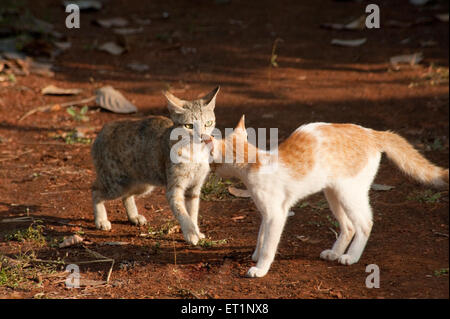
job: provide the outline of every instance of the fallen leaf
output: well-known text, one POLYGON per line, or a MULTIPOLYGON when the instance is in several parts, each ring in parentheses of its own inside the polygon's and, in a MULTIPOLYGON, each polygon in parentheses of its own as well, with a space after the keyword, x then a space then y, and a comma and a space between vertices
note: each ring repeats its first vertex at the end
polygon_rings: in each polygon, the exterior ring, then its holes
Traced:
POLYGON ((432 40, 425 40, 420 42, 421 47, 425 47, 429 48, 430 47, 434 47, 438 45, 438 43, 436 41, 432 40))
POLYGON ((390 58, 390 63, 394 65, 400 64, 403 63, 413 65, 419 64, 418 63, 423 60, 423 54, 420 52, 416 53, 407 55, 401 55, 395 56, 390 58))
POLYGON ((125 18, 117 17, 116 18, 104 19, 99 19, 95 20, 96 23, 105 28, 116 27, 124 27, 128 25, 130 23, 125 18))
POLYGON ((72 246, 82 242, 83 240, 83 238, 78 235, 72 235, 72 236, 65 238, 63 242, 59 245, 59 248, 62 248, 72 246))
POLYGON ((53 85, 48 85, 41 90, 41 93, 44 95, 76 95, 82 92, 82 90, 80 89, 66 89, 57 87, 53 85))
POLYGON ((394 186, 385 185, 379 184, 375 184, 375 183, 371 185, 371 189, 377 191, 388 191, 395 188, 394 186))
POLYGON ((70 4, 74 4, 78 6, 80 10, 100 10, 102 7, 102 3, 98 1, 92 0, 79 0, 77 1, 71 0, 69 1, 63 1, 64 6, 66 7, 70 4))
POLYGON ((435 16, 438 20, 442 22, 447 22, 448 24, 449 20, 449 13, 444 13, 442 14, 436 14, 435 16))
POLYGON ((362 38, 358 39, 348 40, 336 39, 332 39, 331 44, 334 45, 348 47, 356 47, 360 46, 366 42, 368 40, 365 38, 362 38))
POLYGON ((143 72, 149 70, 149 66, 146 64, 144 64, 136 62, 132 62, 132 63, 127 64, 127 68, 131 69, 131 70, 139 72, 143 72))
POLYGON ((110 86, 106 86, 99 89, 95 91, 96 97, 96 103, 101 107, 113 112, 118 113, 132 113, 137 111, 136 106, 130 102, 119 92, 110 86))
POLYGON ((357 19, 347 24, 331 23, 326 23, 321 25, 322 28, 330 29, 335 30, 361 30, 366 28, 365 23, 366 17, 367 16, 363 15, 357 19))
POLYGON ((246 198, 251 197, 249 191, 245 189, 240 189, 230 186, 228 188, 229 193, 234 196, 237 197, 246 198))
POLYGON ((126 35, 131 35, 143 32, 144 29, 141 27, 137 28, 117 28, 112 31, 116 34, 125 36, 126 35))
POLYGON ((99 50, 104 51, 113 55, 120 55, 124 53, 126 49, 119 45, 114 42, 107 42, 98 47, 99 50))
POLYGON ((54 76, 54 72, 52 70, 53 67, 52 64, 44 62, 39 62, 32 60, 31 59, 29 66, 29 72, 34 74, 43 76, 48 77, 52 77, 54 76))
POLYGON ((422 6, 428 3, 431 0, 409 0, 410 4, 417 6, 422 6))
POLYGON ((135 23, 136 22, 138 24, 143 25, 147 25, 151 24, 151 19, 146 18, 142 19, 137 17, 133 17, 135 23))
POLYGON ((79 286, 82 287, 86 287, 93 286, 91 287, 100 286, 107 284, 107 282, 105 281, 101 281, 86 279, 81 278, 79 282, 79 286))
POLYGON ((242 216, 235 216, 231 218, 233 221, 241 220, 245 218, 247 216, 240 215, 242 216))
POLYGON ((54 46, 59 49, 63 51, 67 50, 71 48, 71 42, 53 42, 54 46))

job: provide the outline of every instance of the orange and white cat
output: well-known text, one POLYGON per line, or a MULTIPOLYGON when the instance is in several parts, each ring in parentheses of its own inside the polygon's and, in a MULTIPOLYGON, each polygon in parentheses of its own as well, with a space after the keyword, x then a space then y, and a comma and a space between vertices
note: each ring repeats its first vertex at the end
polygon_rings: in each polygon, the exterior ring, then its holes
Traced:
POLYGON ((339 223, 340 233, 332 248, 323 251, 320 255, 322 259, 335 260, 344 265, 354 264, 360 259, 372 229, 372 215, 368 193, 378 169, 381 156, 383 152, 404 172, 420 182, 437 187, 448 188, 449 171, 433 165, 422 156, 404 139, 395 133, 378 131, 351 124, 311 123, 298 128, 276 150, 266 151, 260 150, 247 141, 247 135, 243 116, 234 131, 225 138, 210 140, 212 148, 213 166, 219 176, 238 177, 243 181, 262 216, 262 221, 259 231, 256 248, 252 256, 257 265, 246 272, 248 277, 261 277, 266 275, 273 261, 289 210, 297 202, 307 196, 323 190, 331 210, 339 223), (232 154, 233 160, 224 161, 226 154, 232 154), (238 162, 238 158, 245 159, 238 162))

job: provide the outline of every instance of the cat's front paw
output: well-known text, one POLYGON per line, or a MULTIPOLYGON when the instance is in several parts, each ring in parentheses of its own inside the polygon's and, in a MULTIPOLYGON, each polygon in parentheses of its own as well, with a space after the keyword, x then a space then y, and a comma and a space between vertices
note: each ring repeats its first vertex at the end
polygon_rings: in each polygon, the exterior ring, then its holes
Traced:
POLYGON ((349 265, 353 264, 357 262, 356 258, 355 258, 348 254, 345 254, 340 257, 339 256, 338 262, 341 264, 345 265, 349 265))
POLYGON ((203 233, 199 232, 197 233, 199 234, 197 234, 200 240, 201 239, 207 238, 206 237, 203 233))
POLYGON ((104 230, 108 231, 111 230, 111 223, 107 220, 96 220, 95 223, 97 229, 104 230))
POLYGON ((339 255, 335 252, 332 250, 329 249, 322 251, 320 255, 320 258, 326 260, 333 261, 339 258, 339 255))
POLYGON ((200 238, 196 232, 188 232, 185 234, 184 232, 183 234, 185 241, 190 244, 195 246, 196 245, 198 244, 200 238))
POLYGON ((128 219, 133 225, 137 225, 139 226, 148 224, 146 218, 142 215, 138 215, 128 219))
POLYGON ((262 277, 266 275, 268 271, 268 270, 261 269, 257 267, 251 267, 247 272, 246 276, 250 278, 262 277))

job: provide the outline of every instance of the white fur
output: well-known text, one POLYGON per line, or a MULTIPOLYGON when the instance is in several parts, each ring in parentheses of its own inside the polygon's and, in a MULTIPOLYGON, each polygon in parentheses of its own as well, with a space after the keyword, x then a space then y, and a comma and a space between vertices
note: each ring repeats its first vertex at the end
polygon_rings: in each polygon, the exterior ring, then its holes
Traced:
MULTIPOLYGON (((370 157, 367 164, 356 176, 349 178, 335 177, 326 161, 322 160, 323 156, 318 153, 315 159, 315 164, 308 174, 299 180, 281 160, 275 166, 272 160, 270 169, 261 168, 244 175, 236 169, 233 175, 232 165, 222 165, 222 172, 240 177, 247 187, 254 201, 262 216, 262 220, 255 250, 251 258, 256 262, 256 267, 251 267, 247 273, 248 277, 261 277, 266 275, 273 261, 289 210, 296 202, 307 196, 320 191, 324 191, 330 207, 340 226, 340 235, 331 249, 323 251, 320 255, 321 259, 336 260, 342 264, 349 265, 357 262, 360 258, 371 231, 372 225, 372 215, 369 203, 368 192, 377 171, 380 162, 381 152, 370 157), (345 254, 347 247, 352 239, 353 241, 345 254)), ((327 123, 314 123, 300 127, 296 130, 304 130, 314 135, 320 145, 321 139, 316 128, 327 123)))

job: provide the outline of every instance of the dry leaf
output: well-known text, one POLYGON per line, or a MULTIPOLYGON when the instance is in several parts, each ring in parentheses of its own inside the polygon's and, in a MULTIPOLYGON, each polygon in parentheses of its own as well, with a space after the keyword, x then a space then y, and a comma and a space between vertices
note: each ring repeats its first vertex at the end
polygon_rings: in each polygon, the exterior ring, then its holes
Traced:
POLYGON ((32 60, 31 60, 29 64, 29 72, 38 75, 48 77, 52 77, 54 76, 54 72, 52 70, 52 64, 49 63, 39 62, 32 60))
POLYGON ((435 16, 438 20, 442 22, 447 22, 448 24, 449 20, 449 13, 445 13, 443 14, 436 14, 435 16))
POLYGON ((123 27, 127 26, 129 22, 125 18, 117 17, 116 18, 104 19, 99 19, 95 21, 98 24, 102 27, 106 28, 115 27, 123 27))
POLYGON ((67 50, 71 48, 71 42, 53 42, 54 46, 59 49, 63 51, 67 50))
POLYGON ((334 45, 348 47, 356 47, 360 46, 366 42, 368 40, 365 38, 362 38, 358 39, 348 40, 336 39, 332 39, 331 44, 334 45))
POLYGON ((241 220, 245 218, 247 216, 240 215, 242 216, 237 216, 230 218, 234 221, 241 220))
POLYGON ((130 102, 119 92, 110 86, 106 86, 99 89, 95 91, 96 97, 96 103, 101 107, 113 112, 118 113, 130 113, 137 112, 136 106, 130 102))
POLYGON ((74 235, 69 237, 68 237, 64 239, 64 241, 58 246, 61 248, 72 246, 82 242, 83 240, 83 238, 78 235, 74 235))
POLYGON ((321 25, 322 28, 330 29, 335 30, 360 30, 365 29, 365 23, 366 17, 367 16, 363 15, 357 19, 347 24, 331 23, 326 23, 321 25))
POLYGON ((134 62, 127 64, 127 67, 132 70, 135 71, 139 72, 143 72, 149 70, 149 66, 147 64, 143 64, 135 62, 134 62))
POLYGON ((436 41, 432 40, 425 40, 420 42, 421 47, 434 47, 438 45, 438 43, 436 41))
POLYGON ((112 31, 116 34, 125 36, 126 35, 131 35, 143 32, 144 29, 141 27, 137 28, 117 28, 112 31))
POLYGON ((107 42, 98 47, 99 50, 104 51, 113 55, 119 55, 123 54, 126 50, 121 46, 117 44, 114 42, 107 42))
POLYGON ((410 4, 417 6, 422 6, 428 3, 429 2, 431 1, 429 0, 409 0, 410 4))
POLYGON ((49 85, 47 86, 41 90, 41 93, 44 95, 76 95, 82 92, 82 90, 80 89, 65 89, 57 87, 53 85, 49 85))
POLYGON ((377 191, 388 191, 395 188, 394 186, 385 185, 379 184, 375 184, 375 183, 371 185, 371 189, 377 191))
POLYGON ((408 55, 401 55, 395 56, 390 58, 390 63, 394 65, 401 64, 399 63, 404 63, 412 65, 415 65, 419 63, 423 59, 423 55, 421 52, 417 52, 419 53, 416 53, 408 55))
POLYGON ((229 193, 234 196, 237 197, 246 198, 251 197, 250 193, 248 190, 244 189, 240 189, 230 186, 228 188, 229 193))
POLYGON ((71 1, 63 1, 64 6, 66 7, 70 4, 74 4, 78 6, 80 10, 100 10, 102 7, 102 3, 98 1, 90 0, 77 0, 79 1, 73 0, 69 0, 71 1))

